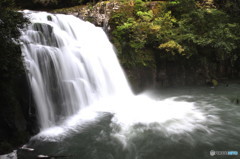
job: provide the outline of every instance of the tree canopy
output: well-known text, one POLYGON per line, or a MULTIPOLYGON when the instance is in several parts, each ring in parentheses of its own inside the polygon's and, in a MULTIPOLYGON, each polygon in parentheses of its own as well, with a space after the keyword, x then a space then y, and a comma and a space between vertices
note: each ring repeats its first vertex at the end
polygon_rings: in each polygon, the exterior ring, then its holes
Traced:
MULTIPOLYGON (((133 63, 132 55, 136 59, 139 55, 139 60, 141 64, 145 65, 146 62, 153 63, 147 57, 151 56, 146 54, 141 52, 145 48, 149 48, 158 50, 159 54, 165 54, 180 55, 189 58, 196 55, 205 56, 213 56, 209 54, 214 54, 215 58, 220 60, 229 59, 234 63, 239 57, 240 28, 240 24, 228 11, 228 9, 224 8, 221 3, 214 2, 210 0, 181 0, 162 2, 144 2, 140 0, 136 0, 133 6, 123 4, 121 9, 113 13, 110 23, 112 30, 113 40, 120 49, 120 57, 127 57, 123 54, 127 54, 122 49, 131 50, 127 52, 129 57, 124 60, 127 65, 133 63)), ((237 1, 235 5, 232 1, 231 4, 237 6, 237 1)))

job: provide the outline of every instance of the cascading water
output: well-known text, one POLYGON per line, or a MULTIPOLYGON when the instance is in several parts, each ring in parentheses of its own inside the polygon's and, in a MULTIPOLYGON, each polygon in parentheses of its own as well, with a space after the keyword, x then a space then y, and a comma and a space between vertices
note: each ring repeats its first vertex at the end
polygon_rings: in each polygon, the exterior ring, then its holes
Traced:
POLYGON ((114 114, 113 123, 120 125, 123 132, 135 124, 140 123, 148 124, 155 123, 161 124, 157 127, 162 129, 162 124, 175 120, 179 121, 169 125, 165 129, 172 132, 190 131, 197 127, 201 122, 207 120, 203 113, 195 108, 193 104, 179 102, 178 105, 186 105, 183 107, 176 107, 176 104, 170 100, 162 102, 156 102, 143 95, 135 98, 129 87, 122 70, 117 60, 113 47, 102 29, 94 26, 93 24, 83 21, 73 16, 59 14, 55 15, 44 12, 35 12, 25 11, 26 16, 30 18, 31 24, 23 32, 21 38, 23 42, 22 51, 25 61, 29 79, 37 106, 41 128, 44 129, 60 125, 57 129, 48 129, 49 134, 60 134, 70 127, 76 124, 80 118, 93 118, 97 115, 92 112, 109 112, 114 114), (82 109, 90 106, 88 109, 82 109))
POLYGON ((37 13, 26 11, 25 12, 30 19, 32 24, 27 29, 23 31, 21 39, 23 42, 22 51, 26 65, 29 81, 30 81, 36 103, 40 121, 41 128, 47 128, 56 124, 63 118, 75 114, 82 108, 92 104, 94 101, 107 96, 131 95, 128 85, 116 57, 111 44, 107 39, 106 35, 101 28, 96 28, 93 24, 79 20, 79 19, 73 16, 61 15, 54 15, 43 12, 37 13))
MULTIPOLYGON (((240 129, 238 128, 240 107, 228 102, 228 94, 222 92, 218 93, 213 90, 191 90, 183 96, 173 97, 154 100, 145 95, 134 96, 129 87, 122 70, 118 62, 112 46, 103 30, 73 16, 65 15, 55 15, 43 12, 36 12, 24 11, 25 15, 30 18, 31 23, 22 33, 22 50, 27 72, 37 106, 42 131, 37 135, 26 145, 37 150, 31 153, 19 152, 20 157, 28 159, 35 159, 39 153, 49 155, 67 157, 73 159, 163 159, 171 158, 176 159, 193 159, 214 158, 209 155, 210 150, 234 150, 239 147, 239 139, 240 129)), ((238 94, 240 90, 235 88, 231 88, 238 94)))

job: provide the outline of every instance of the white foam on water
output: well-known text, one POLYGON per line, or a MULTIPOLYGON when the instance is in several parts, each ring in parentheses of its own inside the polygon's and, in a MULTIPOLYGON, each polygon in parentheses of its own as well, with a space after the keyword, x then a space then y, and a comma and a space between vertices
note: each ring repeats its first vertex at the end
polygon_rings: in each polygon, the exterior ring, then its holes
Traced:
POLYGON ((67 136, 73 132, 80 132, 85 129, 82 125, 95 122, 96 121, 101 120, 101 113, 109 113, 113 115, 110 126, 113 130, 112 135, 118 139, 126 145, 127 140, 138 133, 143 132, 147 130, 152 130, 164 132, 166 135, 186 133, 191 132, 197 129, 201 129, 207 132, 207 133, 211 133, 206 123, 215 122, 219 122, 219 120, 215 115, 210 122, 207 113, 195 106, 195 103, 191 102, 181 101, 176 101, 175 98, 170 98, 160 101, 154 100, 145 95, 140 95, 138 96, 133 96, 121 98, 108 98, 104 100, 101 100, 90 106, 81 110, 75 115, 68 118, 64 123, 59 126, 49 128, 42 132, 37 136, 49 140, 58 140, 63 138, 67 136))
POLYGON ((14 151, 8 154, 2 155, 0 155, 0 159, 17 159, 17 152, 15 149, 14 151))
POLYGON ((112 134, 122 140, 134 131, 143 131, 147 129, 154 129, 170 133, 180 133, 189 132, 199 128, 208 130, 204 124, 208 119, 206 113, 195 106, 194 103, 182 101, 176 101, 172 98, 158 101, 151 99, 145 95, 134 96, 129 86, 115 54, 113 47, 103 30, 90 23, 81 20, 73 16, 57 14, 55 15, 44 12, 38 12, 24 11, 25 15, 30 18, 32 24, 22 31, 22 51, 29 79, 37 107, 38 116, 42 131, 36 137, 46 139, 58 139, 63 137, 74 131, 79 131, 79 125, 85 124, 89 122, 93 122, 100 119, 99 113, 106 112, 113 114, 112 123, 112 127, 117 126, 121 129, 112 134))

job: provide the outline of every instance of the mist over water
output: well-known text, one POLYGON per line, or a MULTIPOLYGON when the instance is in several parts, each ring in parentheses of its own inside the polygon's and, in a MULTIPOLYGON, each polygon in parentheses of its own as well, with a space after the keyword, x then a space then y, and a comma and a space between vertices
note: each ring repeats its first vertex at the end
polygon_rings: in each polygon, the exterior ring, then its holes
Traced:
POLYGON ((30 18, 31 24, 22 33, 22 51, 29 79, 37 106, 37 110, 42 131, 31 139, 27 146, 36 149, 31 153, 19 151, 19 158, 35 158, 40 154, 56 156, 63 156, 74 159, 148 159, 187 158, 191 159, 198 158, 216 158, 209 155, 210 150, 240 150, 240 130, 237 125, 240 121, 240 107, 231 100, 239 94, 239 86, 229 88, 221 87, 217 90, 208 88, 187 89, 187 92, 181 89, 165 90, 158 92, 146 93, 136 96, 132 93, 110 42, 102 29, 81 20, 73 16, 59 14, 55 15, 44 12, 37 12, 25 11, 25 15, 30 18), (234 94, 228 98, 228 93, 234 94))

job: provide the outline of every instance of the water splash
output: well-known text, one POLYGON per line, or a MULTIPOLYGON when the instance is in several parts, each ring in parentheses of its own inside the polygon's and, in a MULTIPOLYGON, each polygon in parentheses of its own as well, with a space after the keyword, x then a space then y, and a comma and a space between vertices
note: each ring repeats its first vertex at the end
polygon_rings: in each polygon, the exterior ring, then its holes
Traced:
POLYGON ((79 110, 92 104, 103 97, 110 96, 118 96, 122 94, 131 94, 128 84, 118 62, 110 42, 102 29, 96 27, 92 24, 81 20, 73 16, 61 15, 55 15, 44 12, 35 12, 25 11, 26 16, 30 18, 31 23, 26 30, 22 31, 21 41, 23 41, 22 50, 29 79, 37 106, 41 128, 44 129, 57 124, 65 118, 77 113, 79 110))
POLYGON ((183 133, 188 131, 192 131, 197 128, 201 128, 208 131, 204 124, 207 120, 207 116, 203 111, 198 109, 193 103, 175 101, 173 98, 160 101, 155 101, 144 95, 138 96, 133 95, 117 59, 112 46, 103 30, 87 22, 85 22, 73 16, 59 14, 55 15, 44 12, 35 12, 25 11, 26 16, 30 18, 31 23, 26 30, 23 30, 21 40, 23 41, 22 50, 29 79, 37 106, 41 127, 43 131, 37 136, 41 138, 44 136, 48 139, 56 139, 63 136, 67 136, 71 131, 79 131, 79 125, 99 119, 102 113, 108 112, 113 115, 111 126, 119 129, 113 133, 116 137, 132 135, 132 131, 143 131, 147 129, 154 129, 169 133, 183 133))

